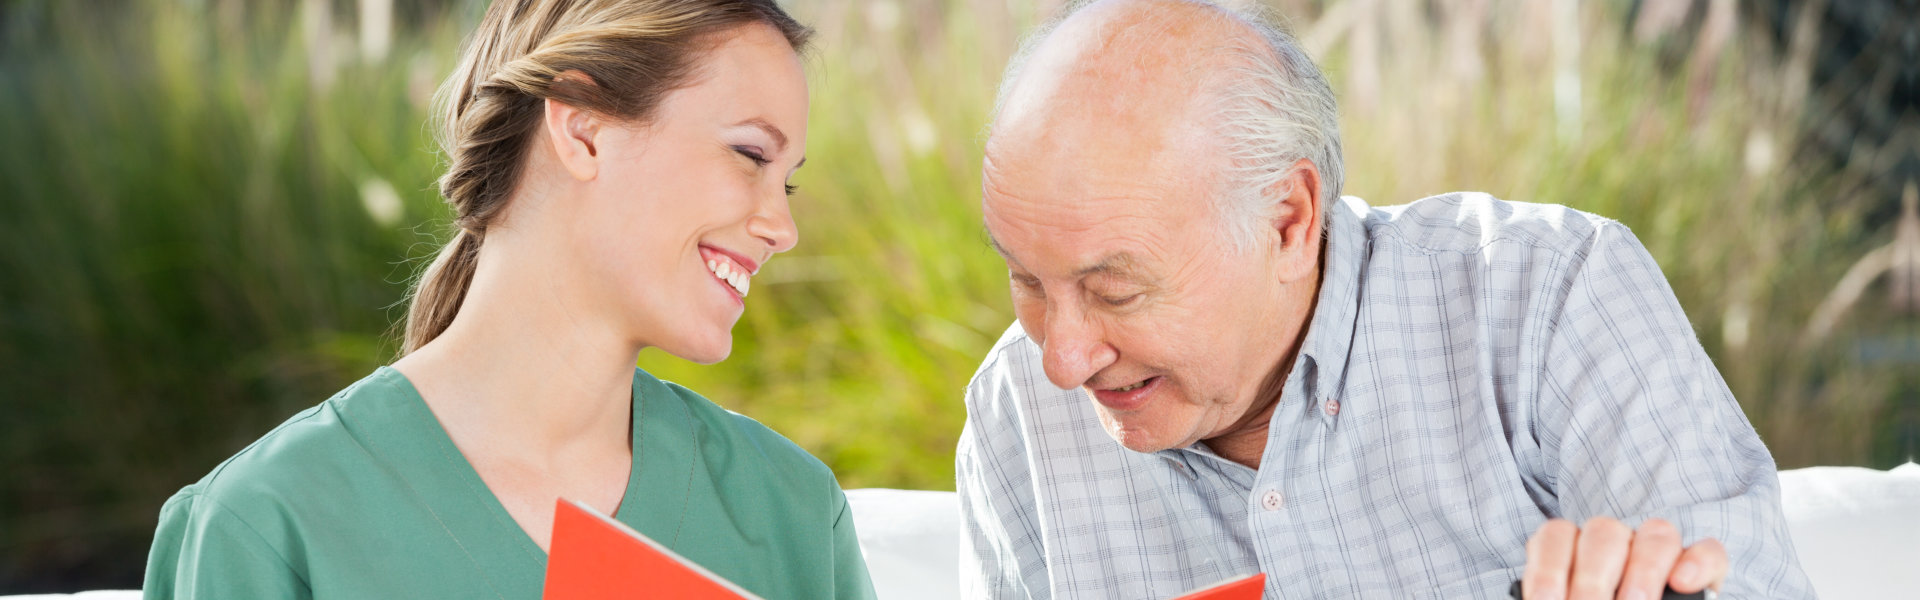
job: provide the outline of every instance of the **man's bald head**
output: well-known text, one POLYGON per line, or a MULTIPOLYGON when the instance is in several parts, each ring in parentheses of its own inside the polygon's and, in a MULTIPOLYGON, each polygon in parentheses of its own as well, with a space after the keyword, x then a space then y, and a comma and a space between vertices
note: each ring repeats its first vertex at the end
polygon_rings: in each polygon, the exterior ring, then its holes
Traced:
POLYGON ((1111 0, 1082 6, 1031 41, 1009 72, 983 161, 983 222, 995 247, 1008 264, 1012 305, 1022 328, 1041 352, 1043 372, 1056 387, 1086 389, 1107 432, 1128 449, 1146 453, 1208 440, 1233 449, 1264 445, 1264 425, 1318 296, 1321 238, 1327 205, 1337 189, 1338 143, 1331 93, 1315 68, 1283 33, 1215 5, 1175 0, 1111 0))
POLYGON ((1219 207, 1237 242, 1247 243, 1279 186, 1302 158, 1317 166, 1324 198, 1337 198, 1343 176, 1333 92, 1293 39, 1256 15, 1242 14, 1210 3, 1187 0, 1105 0, 1076 7, 1031 37, 1011 62, 1002 83, 987 144, 989 166, 1009 149, 1042 150, 1041 155, 1077 155, 1075 148, 1128 146, 1137 161, 1140 172, 1189 177, 1219 188, 1219 207))
POLYGON ((1196 91, 1219 86, 1207 84, 1225 72, 1229 50, 1243 52, 1261 45, 1253 30, 1216 6, 1179 0, 1116 0, 1091 4, 1072 13, 1038 37, 1018 59, 1021 68, 1009 73, 997 105, 994 132, 1017 132, 1024 128, 1055 123, 1062 117, 1078 117, 1062 124, 1078 125, 1080 121, 1121 119, 1108 125, 1115 127, 1171 118, 1204 116, 1189 113, 1202 104, 1196 91))

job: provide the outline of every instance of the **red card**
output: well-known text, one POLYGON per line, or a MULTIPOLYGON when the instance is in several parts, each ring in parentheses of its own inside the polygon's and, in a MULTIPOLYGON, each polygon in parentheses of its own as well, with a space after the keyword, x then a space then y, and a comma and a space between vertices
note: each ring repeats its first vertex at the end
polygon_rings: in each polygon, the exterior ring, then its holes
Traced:
POLYGON ((625 525, 570 500, 561 499, 557 503, 543 594, 544 600, 605 600, 647 598, 665 598, 695 600, 759 600, 757 596, 677 554, 625 525))
POLYGON ((1262 596, 1266 577, 1263 572, 1234 579, 1178 597, 1173 600, 1259 600, 1262 596))

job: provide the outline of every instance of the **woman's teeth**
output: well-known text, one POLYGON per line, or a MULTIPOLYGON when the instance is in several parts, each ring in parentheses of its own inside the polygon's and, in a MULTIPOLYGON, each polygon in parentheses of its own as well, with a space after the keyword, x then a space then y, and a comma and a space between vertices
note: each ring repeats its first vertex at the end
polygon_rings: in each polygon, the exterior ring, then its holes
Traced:
POLYGON ((738 293, 743 297, 748 294, 750 287, 750 274, 735 268, 730 261, 718 260, 709 260, 706 265, 716 277, 727 283, 738 293))
POLYGON ((1131 385, 1115 389, 1112 391, 1121 392, 1127 392, 1144 386, 1149 380, 1143 380, 1131 385))

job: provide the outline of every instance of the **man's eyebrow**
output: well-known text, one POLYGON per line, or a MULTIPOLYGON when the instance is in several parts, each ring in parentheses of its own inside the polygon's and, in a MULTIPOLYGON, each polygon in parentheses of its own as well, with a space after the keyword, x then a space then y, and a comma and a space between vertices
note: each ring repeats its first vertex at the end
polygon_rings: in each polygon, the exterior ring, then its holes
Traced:
POLYGON ((990 247, 1004 259, 1012 260, 1010 253, 995 239, 991 232, 983 226, 982 230, 986 239, 990 247))
MULTIPOLYGON (((1138 262, 1130 252, 1120 251, 1108 255, 1091 265, 1078 269, 1073 273, 1076 279, 1095 274, 1101 274, 1131 278, 1138 273, 1138 262)), ((1017 264, 1017 260, 994 238, 991 231, 983 229, 989 245, 1008 262, 1017 264)))
MULTIPOLYGON (((777 147, 775 153, 784 152, 788 145, 788 137, 777 127, 762 118, 753 118, 736 124, 736 126, 753 126, 763 131, 773 138, 777 147)), ((805 164, 803 158, 800 164, 805 164)))
POLYGON ((997 241, 990 230, 982 223, 982 231, 990 247, 1006 261, 1012 267, 1025 268, 1012 255, 1008 250, 997 241))
POLYGON ((1100 274, 1130 278, 1138 272, 1138 262, 1132 254, 1124 251, 1120 251, 1105 256, 1095 263, 1076 270, 1074 274, 1076 278, 1081 278, 1095 274, 1100 274))

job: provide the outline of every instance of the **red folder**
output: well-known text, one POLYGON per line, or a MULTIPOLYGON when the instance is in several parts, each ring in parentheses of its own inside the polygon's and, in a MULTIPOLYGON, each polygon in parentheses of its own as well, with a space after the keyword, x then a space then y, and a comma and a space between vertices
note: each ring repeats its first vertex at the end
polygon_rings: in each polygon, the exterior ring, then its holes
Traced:
POLYGON ((1179 597, 1173 600, 1259 600, 1262 596, 1266 577, 1263 572, 1229 580, 1179 597))
MULTIPOLYGON (((601 600, 663 598, 691 600, 760 600, 757 596, 677 554, 627 526, 573 501, 562 499, 557 502, 543 596, 544 600, 601 600)), ((1226 581, 1179 597, 1173 600, 1260 600, 1266 575, 1258 573, 1226 581)))
POLYGON ((573 501, 561 499, 557 503, 543 594, 544 600, 601 600, 659 598, 695 600, 760 600, 757 596, 694 563, 621 523, 573 501))

